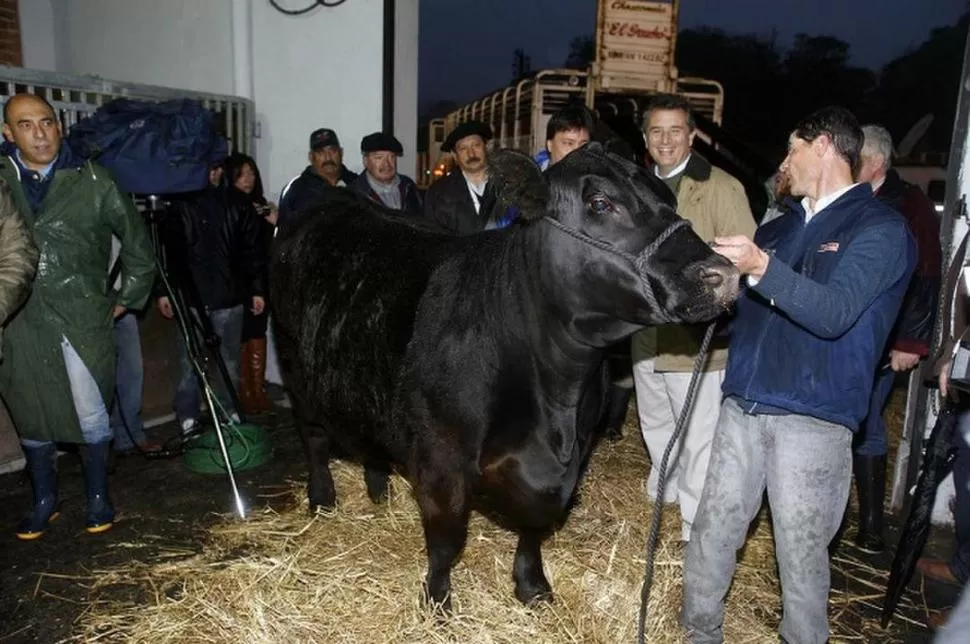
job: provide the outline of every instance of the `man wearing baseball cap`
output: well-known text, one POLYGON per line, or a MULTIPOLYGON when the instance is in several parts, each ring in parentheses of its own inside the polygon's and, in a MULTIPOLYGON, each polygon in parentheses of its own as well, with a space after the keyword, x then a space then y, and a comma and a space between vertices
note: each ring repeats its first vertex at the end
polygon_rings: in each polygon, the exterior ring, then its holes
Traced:
POLYGON ((343 165, 343 151, 336 133, 330 128, 319 128, 312 133, 309 140, 308 165, 302 174, 290 181, 282 191, 280 200, 278 226, 283 224, 318 199, 323 191, 331 187, 352 187, 358 176, 343 165))
POLYGON ((361 142, 361 150, 365 172, 358 177, 354 184, 355 190, 363 196, 391 210, 408 215, 422 215, 422 203, 413 179, 397 173, 397 161, 399 156, 403 154, 403 146, 392 134, 380 132, 376 132, 364 137, 361 142))

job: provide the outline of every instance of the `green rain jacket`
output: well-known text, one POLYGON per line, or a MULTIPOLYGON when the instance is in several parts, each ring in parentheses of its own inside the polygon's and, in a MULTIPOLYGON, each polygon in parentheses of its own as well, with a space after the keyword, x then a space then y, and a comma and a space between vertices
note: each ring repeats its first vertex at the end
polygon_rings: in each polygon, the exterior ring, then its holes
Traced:
MULTIPOLYGON (((24 308, 9 321, 3 337, 3 359, 0 363, 0 390, 20 437, 39 441, 83 442, 61 350, 62 338, 69 341, 96 380, 107 408, 113 402, 116 357, 113 333, 113 309, 116 304, 137 310, 145 306, 155 278, 154 254, 145 222, 129 197, 120 190, 107 170, 91 161, 56 165, 49 189, 37 209, 31 208, 21 181, 21 169, 10 155, 0 157, 0 177, 10 186, 16 206, 31 231, 40 254, 36 279, 24 308), (108 283, 112 233, 121 240, 121 291, 112 291, 108 283)), ((62 153, 69 157, 71 152, 62 147, 62 153)))

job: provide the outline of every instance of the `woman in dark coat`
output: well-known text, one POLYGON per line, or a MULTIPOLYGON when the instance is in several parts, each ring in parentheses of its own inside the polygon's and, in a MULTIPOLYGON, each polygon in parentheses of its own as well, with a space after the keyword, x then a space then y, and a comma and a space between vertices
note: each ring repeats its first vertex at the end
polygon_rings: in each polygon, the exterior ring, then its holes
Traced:
MULTIPOLYGON (((266 309, 257 316, 245 307, 242 331, 242 352, 240 390, 239 395, 243 414, 258 414, 271 411, 271 407, 265 391, 266 352, 267 346, 267 322, 270 308, 268 304, 266 309)), ((265 199, 258 167, 254 159, 248 155, 237 153, 226 159, 226 180, 236 189, 248 196, 263 219, 260 229, 260 247, 265 254, 264 265, 268 266, 268 256, 278 215, 277 207, 265 199)))

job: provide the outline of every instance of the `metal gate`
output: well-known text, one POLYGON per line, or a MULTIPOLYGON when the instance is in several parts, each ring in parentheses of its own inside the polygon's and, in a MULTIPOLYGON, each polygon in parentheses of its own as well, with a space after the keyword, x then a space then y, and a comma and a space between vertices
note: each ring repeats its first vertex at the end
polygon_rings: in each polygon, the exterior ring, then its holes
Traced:
POLYGON ((207 109, 213 112, 222 134, 228 138, 231 151, 252 154, 254 107, 250 100, 237 97, 133 83, 108 80, 95 75, 75 75, 5 66, 0 65, 0 102, 4 102, 14 94, 25 92, 42 96, 54 107, 65 133, 76 123, 113 99, 124 97, 130 99, 156 102, 177 99, 197 99, 207 109))

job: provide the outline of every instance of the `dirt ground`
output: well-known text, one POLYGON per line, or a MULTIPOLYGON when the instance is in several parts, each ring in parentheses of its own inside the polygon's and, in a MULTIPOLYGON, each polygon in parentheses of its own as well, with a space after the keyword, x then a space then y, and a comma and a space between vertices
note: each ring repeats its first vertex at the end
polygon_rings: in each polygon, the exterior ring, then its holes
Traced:
MULTIPOLYGON (((84 580, 99 570, 135 561, 148 562, 160 554, 200 552, 209 526, 231 514, 233 503, 226 477, 192 473, 179 458, 149 461, 137 455, 116 459, 111 481, 112 496, 119 515, 115 528, 106 534, 95 536, 84 533, 84 490, 78 456, 68 453, 60 458, 62 514, 42 538, 33 542, 19 542, 12 532, 30 497, 30 484, 21 472, 0 477, 0 644, 74 640, 75 622, 98 601, 122 601, 138 606, 145 590, 134 583, 128 595, 107 597, 93 593, 84 580)), ((306 469, 299 441, 286 409, 276 416, 260 419, 272 437, 274 452, 272 459, 256 469, 239 473, 237 480, 249 508, 282 503, 278 492, 305 477, 306 469)), ((143 327, 146 362, 146 417, 168 413, 174 362, 170 329, 155 315, 149 315, 143 327)), ((928 612, 949 606, 956 596, 956 589, 918 581, 911 582, 909 591, 918 608, 903 614, 905 642, 928 642, 932 636, 922 625, 928 612)), ((935 534, 928 547, 929 553, 945 557, 952 546, 952 534, 935 534)), ((877 594, 854 581, 833 577, 833 590, 877 594)), ((152 428, 149 435, 162 439, 176 435, 174 422, 152 428)), ((892 545, 899 536, 899 519, 893 516, 887 536, 892 545)), ((875 568, 888 569, 891 559, 890 553, 868 561, 875 568)), ((851 549, 849 532, 839 548, 851 549)))

